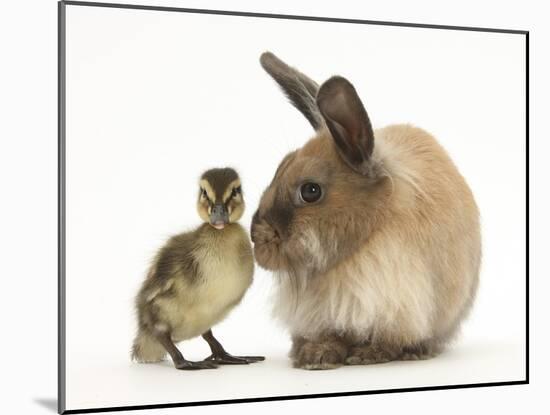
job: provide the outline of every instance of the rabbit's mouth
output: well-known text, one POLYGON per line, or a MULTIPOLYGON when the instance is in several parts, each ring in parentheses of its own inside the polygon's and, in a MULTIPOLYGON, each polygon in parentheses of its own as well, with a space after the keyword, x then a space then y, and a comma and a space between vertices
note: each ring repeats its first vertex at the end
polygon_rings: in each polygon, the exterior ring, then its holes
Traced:
POLYGON ((321 255, 321 261, 317 261, 317 256, 315 251, 320 248, 319 241, 312 232, 300 233, 300 234, 287 236, 283 238, 278 231, 265 220, 259 220, 255 219, 252 224, 251 231, 251 238, 254 244, 254 253, 257 263, 263 268, 272 271, 295 271, 299 269, 303 271, 310 272, 315 270, 320 271, 325 261, 321 255))
POLYGON ((254 221, 251 228, 251 238, 254 245, 254 252, 256 260, 261 267, 270 270, 277 270, 284 269, 286 261, 285 261, 281 251, 281 239, 279 233, 265 221, 254 221))

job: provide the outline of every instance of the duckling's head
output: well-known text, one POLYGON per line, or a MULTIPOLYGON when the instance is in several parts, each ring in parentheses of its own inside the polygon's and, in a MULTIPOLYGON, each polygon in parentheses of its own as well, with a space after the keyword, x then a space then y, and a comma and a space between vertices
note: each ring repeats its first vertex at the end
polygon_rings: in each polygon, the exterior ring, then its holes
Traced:
POLYGON ((204 172, 199 181, 200 190, 197 205, 198 212, 201 218, 212 226, 217 229, 222 229, 228 224, 236 222, 240 219, 244 211, 245 204, 243 198, 240 178, 235 170, 231 168, 215 168, 204 172))

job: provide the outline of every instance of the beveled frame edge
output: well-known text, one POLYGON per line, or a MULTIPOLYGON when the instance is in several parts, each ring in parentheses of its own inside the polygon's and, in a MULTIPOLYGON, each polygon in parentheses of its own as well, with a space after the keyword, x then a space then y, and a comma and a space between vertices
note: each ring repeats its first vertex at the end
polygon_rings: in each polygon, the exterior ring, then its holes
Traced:
POLYGON ((58 413, 64 413, 66 406, 66 375, 65 371, 66 365, 66 299, 65 290, 66 284, 65 254, 66 250, 65 225, 65 167, 66 109, 66 86, 65 82, 66 76, 66 52, 65 48, 66 32, 66 4, 61 0, 58 4, 58 332, 58 377, 57 381, 58 395, 58 413))
POLYGON ((349 396, 382 394, 499 386, 525 385, 529 383, 529 198, 529 30, 441 25, 322 17, 199 9, 111 3, 107 3, 60 0, 58 4, 58 383, 58 414, 72 414, 183 407, 258 402, 349 396), (66 243, 65 236, 65 179, 66 155, 65 151, 66 135, 66 86, 65 82, 66 68, 66 5, 142 10, 249 17, 359 24, 435 29, 485 32, 521 35, 525 36, 525 59, 526 77, 525 81, 526 141, 526 336, 525 379, 513 381, 429 386, 419 387, 302 395, 272 396, 251 398, 143 405, 74 409, 66 410, 66 307, 65 284, 66 275, 65 262, 66 243))

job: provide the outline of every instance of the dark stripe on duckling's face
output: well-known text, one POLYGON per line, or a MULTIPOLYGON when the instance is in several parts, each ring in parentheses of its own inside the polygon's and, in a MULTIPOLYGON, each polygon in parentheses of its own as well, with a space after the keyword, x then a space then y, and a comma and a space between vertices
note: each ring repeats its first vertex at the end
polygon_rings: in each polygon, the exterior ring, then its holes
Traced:
POLYGON ((203 174, 200 180, 200 191, 198 205, 199 213, 205 222, 209 222, 213 226, 218 229, 222 229, 226 224, 239 220, 244 210, 244 201, 242 196, 241 183, 237 174, 233 169, 227 168, 221 169, 213 169, 209 170, 203 174))
POLYGON ((237 172, 231 168, 216 168, 206 171, 201 177, 201 181, 204 180, 209 184, 213 194, 209 195, 213 203, 225 203, 224 196, 231 183, 239 179, 237 172))

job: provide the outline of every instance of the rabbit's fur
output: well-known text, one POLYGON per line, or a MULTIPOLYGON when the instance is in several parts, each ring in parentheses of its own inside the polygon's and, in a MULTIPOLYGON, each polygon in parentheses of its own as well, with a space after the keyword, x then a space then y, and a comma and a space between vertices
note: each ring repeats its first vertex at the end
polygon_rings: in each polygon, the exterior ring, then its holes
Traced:
POLYGON ((270 54, 265 52, 260 61, 316 130, 316 136, 281 162, 269 187, 265 190, 252 223, 252 236, 256 260, 261 266, 274 272, 276 279, 275 315, 287 325, 294 339, 291 354, 295 366, 310 369, 324 369, 346 364, 367 364, 399 359, 423 359, 437 354, 456 332, 471 306, 477 289, 481 255, 479 215, 472 193, 446 152, 429 133, 409 125, 394 125, 373 131, 366 112, 353 86, 344 78, 332 77, 319 88, 316 83, 270 54), (323 194, 317 202, 307 203, 300 199, 301 186, 307 182, 318 183, 323 194))

